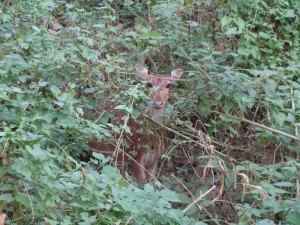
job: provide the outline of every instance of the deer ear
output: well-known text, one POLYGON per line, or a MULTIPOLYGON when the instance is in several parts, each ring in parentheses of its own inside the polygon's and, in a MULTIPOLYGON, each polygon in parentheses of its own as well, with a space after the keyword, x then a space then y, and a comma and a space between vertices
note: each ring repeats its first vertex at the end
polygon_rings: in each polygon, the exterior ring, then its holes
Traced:
POLYGON ((171 74, 171 79, 174 81, 179 80, 183 73, 183 70, 181 69, 176 69, 172 71, 171 74))
POLYGON ((147 76, 149 72, 148 69, 138 64, 136 64, 135 67, 136 71, 144 75, 145 76, 147 76))

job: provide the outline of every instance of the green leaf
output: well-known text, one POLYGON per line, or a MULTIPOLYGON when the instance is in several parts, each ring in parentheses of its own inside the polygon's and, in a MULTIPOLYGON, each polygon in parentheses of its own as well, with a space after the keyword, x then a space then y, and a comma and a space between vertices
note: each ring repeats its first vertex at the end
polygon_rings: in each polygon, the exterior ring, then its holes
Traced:
POLYGON ((229 4, 230 8, 234 11, 237 12, 238 8, 237 2, 235 1, 230 1, 229 4))
POLYGON ((300 220, 300 212, 294 211, 290 211, 286 217, 286 219, 290 224, 294 225, 298 225, 300 220))
POLYGON ((94 152, 92 153, 93 157, 94 157, 99 160, 100 160, 102 164, 105 164, 110 161, 110 158, 106 157, 102 154, 100 153, 94 152))
POLYGON ((48 157, 48 153, 45 151, 41 149, 39 144, 36 144, 32 147, 27 145, 26 147, 25 145, 25 149, 36 159, 42 160, 42 161, 46 159, 48 157))
POLYGON ((239 123, 240 121, 238 119, 234 118, 224 115, 219 115, 219 116, 223 121, 228 122, 239 123))
POLYGON ((29 207, 30 206, 30 202, 27 195, 21 194, 23 193, 17 193, 19 194, 15 197, 16 201, 20 203, 26 207, 29 207))
POLYGON ((48 82, 40 81, 39 80, 38 85, 39 87, 43 87, 47 86, 48 82))
POLYGON ((114 108, 117 109, 125 110, 130 113, 134 112, 133 111, 133 108, 131 107, 129 107, 125 105, 119 105, 114 108))
POLYGON ((266 207, 273 209, 272 212, 273 210, 274 214, 278 213, 284 210, 286 208, 281 204, 279 204, 281 203, 277 201, 277 200, 269 198, 269 199, 264 200, 263 202, 263 206, 266 207))
POLYGON ((98 28, 103 28, 104 29, 105 28, 105 24, 94 24, 91 26, 98 28))
POLYGON ((240 29, 244 30, 245 28, 245 21, 241 18, 236 18, 235 23, 240 29))
POLYGON ((12 87, 12 91, 18 93, 23 93, 22 89, 21 89, 17 87, 12 87))
POLYGON ((12 185, 11 184, 7 184, 5 183, 0 185, 0 190, 3 191, 10 191, 14 189, 12 185))
POLYGON ((32 174, 32 172, 28 165, 24 165, 24 159, 23 161, 20 157, 18 160, 17 158, 11 166, 11 168, 19 177, 19 173, 20 174, 26 178, 29 179, 32 174))
POLYGON ((275 120, 279 125, 281 127, 282 127, 286 118, 286 115, 284 113, 280 112, 273 112, 272 114, 275 120))
POLYGON ((53 118, 53 114, 49 113, 47 114, 46 114, 40 118, 43 119, 49 124, 52 122, 53 118))
POLYGON ((274 186, 287 187, 294 187, 295 185, 293 183, 289 182, 278 182, 273 184, 274 186))
POLYGON ((84 115, 83 109, 81 107, 77 107, 76 110, 80 115, 84 115))
POLYGON ((164 38, 161 34, 161 33, 153 31, 149 31, 151 32, 148 32, 148 35, 152 38, 154 38, 160 40, 164 39, 164 38))
POLYGON ((36 31, 36 32, 40 32, 40 30, 37 26, 33 25, 32 24, 32 29, 36 31))
POLYGON ((295 17, 295 13, 293 9, 288 9, 284 15, 284 16, 288 18, 292 18, 295 17))
POLYGON ((52 85, 50 89, 51 89, 52 93, 56 96, 57 96, 61 93, 60 89, 56 86, 52 85))
POLYGON ((223 27, 231 23, 232 22, 232 18, 228 17, 229 16, 225 16, 221 18, 221 23, 222 27, 223 27))
POLYGON ((194 3, 194 0, 186 0, 186 2, 189 6, 190 5, 194 3))
POLYGON ((233 27, 231 28, 230 28, 224 33, 228 36, 232 36, 238 34, 242 33, 240 32, 242 31, 239 31, 237 27, 233 27))
POLYGON ((181 203, 186 204, 190 204, 192 201, 187 195, 182 193, 178 193, 178 197, 179 197, 181 203))
POLYGON ((179 202, 177 203, 181 202, 179 196, 175 193, 169 190, 165 189, 161 191, 160 190, 159 194, 162 198, 168 201, 173 202, 179 202))
POLYGON ((257 221, 256 224, 259 225, 274 225, 274 221, 272 221, 268 219, 264 219, 264 220, 257 221))
POLYGON ((259 36, 265 39, 269 39, 272 37, 267 33, 263 32, 259 32, 259 36))
POLYGON ((294 93, 294 97, 298 99, 300 99, 300 91, 299 90, 295 90, 294 93))
POLYGON ((0 197, 0 201, 4 201, 6 203, 12 202, 14 199, 11 194, 1 194, 0 197))

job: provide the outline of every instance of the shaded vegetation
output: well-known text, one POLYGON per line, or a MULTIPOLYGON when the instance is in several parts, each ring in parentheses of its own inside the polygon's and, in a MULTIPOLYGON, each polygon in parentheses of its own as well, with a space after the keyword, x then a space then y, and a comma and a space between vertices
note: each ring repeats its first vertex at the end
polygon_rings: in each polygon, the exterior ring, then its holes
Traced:
MULTIPOLYGON (((298 224, 300 217, 299 181, 300 173, 299 149, 300 103, 300 4, 298 0, 200 1, 187 0, 183 1, 115 1, 7 0, 0 2, 0 213, 6 215, 5 224, 223 224, 298 224), (138 107, 131 108, 128 102, 142 103, 147 101, 150 90, 138 78, 134 72, 134 63, 147 65, 152 72, 166 73, 177 67, 184 68, 185 74, 179 83, 172 86, 164 126, 168 133, 170 145, 161 158, 158 180, 139 189, 122 178, 116 169, 109 165, 109 160, 96 152, 90 158, 87 143, 93 137, 102 140, 112 137, 108 114, 104 114, 104 102, 109 99, 131 114, 134 119, 140 114, 138 107)), ((121 127, 112 128, 117 132, 121 127)))

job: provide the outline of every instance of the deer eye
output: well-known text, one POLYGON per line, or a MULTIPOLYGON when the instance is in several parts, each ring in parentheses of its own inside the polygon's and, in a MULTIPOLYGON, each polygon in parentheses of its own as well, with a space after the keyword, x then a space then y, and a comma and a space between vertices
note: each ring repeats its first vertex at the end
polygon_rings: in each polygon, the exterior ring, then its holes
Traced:
POLYGON ((146 86, 149 88, 152 88, 153 86, 149 81, 146 86))
POLYGON ((170 83, 166 85, 166 88, 170 88, 171 84, 170 83))

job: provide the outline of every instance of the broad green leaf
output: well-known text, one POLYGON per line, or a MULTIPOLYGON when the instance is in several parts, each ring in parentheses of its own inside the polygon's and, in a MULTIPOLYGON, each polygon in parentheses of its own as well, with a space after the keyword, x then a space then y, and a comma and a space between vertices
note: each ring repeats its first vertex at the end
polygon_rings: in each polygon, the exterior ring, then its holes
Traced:
POLYGON ((61 93, 60 89, 56 86, 52 85, 50 89, 51 89, 52 93, 57 96, 61 93))
POLYGON ((36 32, 40 32, 40 30, 37 26, 33 25, 32 24, 32 29, 36 31, 36 32))
POLYGON ((230 1, 229 4, 230 8, 234 11, 237 12, 238 8, 237 2, 235 1, 230 1))
POLYGON ((294 93, 295 98, 300 99, 300 90, 295 90, 294 93))
POLYGON ((11 184, 3 183, 4 184, 0 184, 0 190, 3 191, 9 191, 13 190, 13 186, 11 184))
POLYGON ((25 93, 22 91, 23 90, 17 87, 12 87, 12 91, 18 93, 25 93))
POLYGON ((232 36, 233 35, 239 34, 242 32, 240 31, 239 31, 237 27, 233 27, 231 28, 230 28, 224 33, 228 36, 232 36))
POLYGON ((257 221, 257 223, 255 224, 260 225, 274 225, 274 221, 272 221, 268 219, 264 219, 264 220, 257 221))
POLYGON ((231 23, 232 22, 232 18, 227 17, 229 16, 225 16, 221 18, 221 22, 222 26, 223 27, 231 23))
POLYGON ((48 82, 40 81, 39 80, 38 85, 39 87, 43 87, 47 86, 48 82))
POLYGON ((298 225, 300 220, 300 212, 294 211, 293 210, 291 211, 287 214, 286 219, 290 224, 294 225, 298 225))
POLYGON ((82 115, 84 114, 83 109, 81 107, 77 107, 76 109, 79 114, 82 115))
POLYGON ((284 16, 290 18, 291 18, 295 17, 295 13, 293 9, 288 9, 290 10, 287 10, 284 16))
POLYGON ((259 36, 265 39, 269 39, 272 37, 267 33, 263 32, 259 32, 259 36))
POLYGON ((289 182, 278 182, 273 184, 274 186, 287 187, 291 187, 295 186, 293 183, 289 182))
POLYGON ((46 114, 40 118, 44 119, 49 125, 51 123, 54 117, 53 114, 49 113, 47 114, 46 114))
POLYGON ((240 121, 238 119, 234 118, 224 115, 219 115, 220 118, 224 121, 228 122, 239 123, 240 121))
POLYGON ((159 194, 162 198, 168 201, 173 202, 181 202, 179 196, 175 193, 169 190, 166 189, 161 191, 160 190, 159 194))
POLYGON ((11 194, 0 194, 0 201, 5 201, 3 202, 8 203, 14 200, 14 199, 11 194))
POLYGON ((28 198, 29 198, 29 196, 21 193, 18 193, 16 197, 15 198, 16 201, 20 203, 26 207, 29 207, 30 206, 30 202, 28 198))
POLYGON ((245 21, 241 18, 237 18, 235 19, 235 23, 240 29, 244 30, 242 29, 245 29, 245 21))
POLYGON ((26 147, 25 145, 25 149, 36 159, 43 160, 45 160, 48 156, 47 152, 42 149, 41 148, 39 144, 36 144, 32 147, 27 145, 26 147))
POLYGON ((284 113, 280 112, 273 112, 273 116, 275 120, 279 125, 281 127, 282 127, 286 118, 286 115, 284 113))
POLYGON ((189 4, 189 5, 194 3, 194 0, 186 0, 186 3, 189 4))
POLYGON ((149 31, 151 32, 148 32, 148 35, 152 38, 160 40, 164 39, 164 38, 161 34, 161 33, 153 31, 149 31))
POLYGON ((106 157, 102 154, 100 153, 94 152, 92 153, 93 157, 94 157, 99 160, 104 164, 110 161, 110 159, 106 157))

